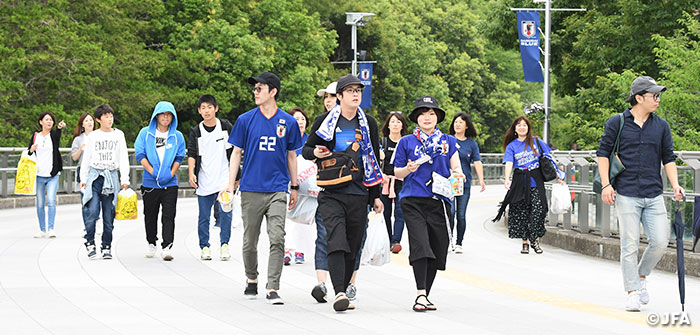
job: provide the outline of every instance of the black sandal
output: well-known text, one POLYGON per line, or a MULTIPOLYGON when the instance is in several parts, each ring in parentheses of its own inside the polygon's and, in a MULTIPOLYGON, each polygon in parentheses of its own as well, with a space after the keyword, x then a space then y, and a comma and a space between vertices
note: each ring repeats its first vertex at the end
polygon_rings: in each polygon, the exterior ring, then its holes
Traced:
POLYGON ((539 241, 535 241, 532 245, 533 250, 538 254, 542 254, 543 252, 539 245, 539 241))
POLYGON ((425 312, 428 310, 428 306, 424 304, 418 302, 418 301, 421 297, 425 297, 427 301, 427 296, 425 295, 418 295, 413 306, 413 311, 418 312, 425 312), (423 308, 418 308, 419 306, 423 308))
POLYGON ((522 245, 522 249, 520 253, 523 254, 529 254, 529 244, 527 243, 523 243, 522 245))
POLYGON ((434 304, 427 299, 427 295, 426 298, 426 299, 428 302, 426 306, 427 310, 430 311, 436 311, 437 309, 434 304))

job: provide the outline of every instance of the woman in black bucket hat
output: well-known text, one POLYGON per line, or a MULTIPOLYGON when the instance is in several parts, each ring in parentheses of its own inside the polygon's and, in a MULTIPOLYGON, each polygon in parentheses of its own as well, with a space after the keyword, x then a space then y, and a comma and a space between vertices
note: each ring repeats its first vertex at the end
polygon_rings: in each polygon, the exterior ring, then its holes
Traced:
POLYGON ((404 184, 399 196, 401 207, 403 211, 408 232, 410 252, 409 261, 413 268, 417 291, 417 296, 412 309, 417 312, 431 311, 438 309, 428 299, 437 271, 445 269, 450 237, 451 191, 449 177, 463 177, 454 137, 442 133, 436 125, 445 118, 445 112, 440 107, 436 98, 429 96, 422 96, 415 101, 415 107, 408 117, 418 125, 413 133, 402 138, 397 145, 394 158, 394 173, 399 178, 404 178, 404 184))

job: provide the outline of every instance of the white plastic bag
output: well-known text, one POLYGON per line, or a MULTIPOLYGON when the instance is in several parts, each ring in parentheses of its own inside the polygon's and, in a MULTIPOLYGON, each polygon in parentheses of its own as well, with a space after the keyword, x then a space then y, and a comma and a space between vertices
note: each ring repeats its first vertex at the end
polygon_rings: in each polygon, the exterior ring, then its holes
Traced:
POLYGON ((378 214, 373 211, 368 214, 369 221, 367 231, 367 235, 364 247, 362 251, 361 262, 363 264, 369 264, 379 266, 386 264, 390 262, 390 242, 387 232, 384 218, 382 214, 378 214))
POLYGON ((239 226, 242 222, 241 196, 240 192, 236 192, 233 197, 232 212, 231 210, 232 219, 231 224, 233 229, 239 226))
POLYGON ((311 196, 299 195, 297 205, 291 210, 287 210, 287 219, 301 224, 311 224, 315 217, 317 206, 317 198, 311 196))
POLYGON ((317 197, 320 190, 316 183, 317 169, 316 163, 305 159, 298 155, 297 160, 297 180, 299 187, 298 193, 299 197, 304 196, 317 197))
POLYGON ((550 210, 553 214, 563 214, 567 212, 571 206, 571 197, 569 187, 565 184, 563 185, 556 183, 552 185, 551 199, 550 210))

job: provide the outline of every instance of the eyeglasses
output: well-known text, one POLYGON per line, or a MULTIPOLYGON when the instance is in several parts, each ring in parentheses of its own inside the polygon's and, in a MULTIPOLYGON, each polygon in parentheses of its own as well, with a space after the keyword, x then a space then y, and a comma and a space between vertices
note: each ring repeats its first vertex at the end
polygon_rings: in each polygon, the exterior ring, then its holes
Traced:
POLYGON ((343 92, 354 94, 361 94, 363 92, 363 88, 348 88, 343 90, 345 91, 343 92))
POLYGON ((402 115, 402 112, 400 111, 392 111, 388 114, 393 115, 402 115))
POLYGON ((264 89, 261 87, 256 87, 251 90, 254 93, 259 93, 264 89))
MULTIPOLYGON (((661 92, 657 93, 648 93, 653 95, 650 96, 655 100, 659 101, 661 97, 661 92)), ((647 95, 645 94, 644 96, 646 97, 647 95)))

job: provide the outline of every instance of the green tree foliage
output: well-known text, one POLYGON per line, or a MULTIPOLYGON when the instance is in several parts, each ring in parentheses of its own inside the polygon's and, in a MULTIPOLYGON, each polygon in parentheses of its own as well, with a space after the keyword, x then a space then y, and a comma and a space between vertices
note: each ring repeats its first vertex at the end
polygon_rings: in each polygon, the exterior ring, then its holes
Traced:
POLYGON ((500 150, 504 131, 522 108, 522 100, 534 98, 541 87, 526 85, 522 80, 522 71, 519 66, 519 53, 515 50, 506 50, 488 41, 481 31, 489 19, 483 9, 485 1, 431 0, 410 1, 404 0, 378 0, 370 3, 351 3, 339 6, 336 15, 325 12, 327 19, 339 33, 342 47, 335 54, 344 52, 343 40, 350 41, 349 31, 345 28, 344 13, 352 11, 371 12, 376 14, 366 26, 358 29, 359 48, 368 50, 372 60, 377 61, 374 71, 375 79, 373 83, 373 112, 382 122, 389 111, 398 110, 408 113, 412 110, 414 100, 421 95, 434 95, 447 112, 446 120, 439 126, 446 132, 456 112, 464 111, 470 114, 480 135, 477 139, 483 150, 491 152, 500 150))
MULTIPOLYGON (((282 87, 279 103, 284 110, 300 105, 313 117, 324 109, 315 91, 350 71, 349 66, 331 64, 331 61, 350 60, 350 26, 345 24, 345 12, 356 11, 376 13, 366 26, 358 28, 358 45, 374 60, 373 107, 370 111, 382 123, 390 110, 410 111, 417 96, 432 95, 439 99, 448 116, 440 126, 445 132, 457 111, 469 112, 480 135, 477 139, 483 152, 500 152, 504 133, 514 117, 522 114, 524 103, 542 100, 542 83, 524 83, 517 38, 515 14, 508 8, 538 6, 530 0, 378 0, 361 2, 318 0, 64 0, 30 1, 0 1, 0 133, 0 146, 25 146, 32 130, 38 129, 36 118, 41 111, 51 110, 72 129, 81 113, 90 112, 99 104, 108 103, 116 109, 118 125, 130 140, 147 123, 154 105, 162 99, 174 102, 183 132, 200 120, 194 104, 199 95, 213 93, 220 102, 221 116, 232 120, 254 106, 246 78, 265 70, 280 74, 282 87)), ((555 7, 586 7, 588 12, 553 12, 552 17, 552 79, 551 142, 564 150, 575 142, 587 149, 596 148, 606 119, 626 108, 624 101, 632 79, 641 74, 651 75, 670 88, 663 96, 658 114, 670 121, 678 149, 695 150, 700 148, 698 101, 700 96, 699 15, 697 0, 656 1, 624 0, 555 0, 555 7)), ((535 131, 541 131, 542 121, 534 120, 535 131)), ((65 135, 62 146, 70 145, 71 136, 65 135)))
MULTIPOLYGON (((155 104, 161 100, 173 101, 181 121, 180 131, 186 131, 200 119, 194 105, 198 95, 212 92, 219 100, 223 116, 233 119, 254 106, 246 78, 263 71, 274 71, 282 78, 281 107, 288 109, 297 105, 310 105, 315 102, 315 90, 329 81, 332 68, 328 60, 336 45, 337 34, 321 26, 318 14, 310 14, 298 1, 243 1, 189 0, 179 1, 136 0, 64 1, 6 1, 0 2, 0 56, 0 132, 4 133, 0 146, 24 146, 37 126, 36 118, 41 111, 48 110, 65 120, 71 132, 82 112, 91 112, 98 104, 109 103, 116 111, 117 127, 125 131, 127 139, 134 139, 139 129, 147 124, 155 104)), ((70 144, 71 136, 65 135, 61 143, 64 147, 70 144)))

